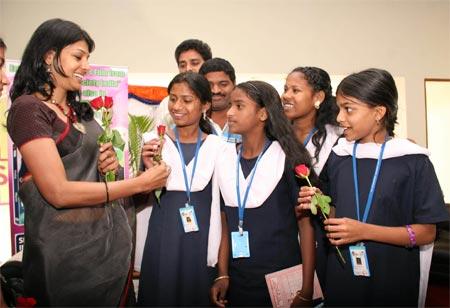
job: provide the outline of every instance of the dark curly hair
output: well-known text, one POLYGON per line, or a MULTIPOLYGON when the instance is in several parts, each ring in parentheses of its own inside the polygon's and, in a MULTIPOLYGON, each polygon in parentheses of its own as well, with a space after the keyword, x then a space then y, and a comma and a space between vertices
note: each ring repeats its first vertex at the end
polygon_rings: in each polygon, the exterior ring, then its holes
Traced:
MULTIPOLYGON (((55 51, 55 56, 53 62, 55 70, 61 75, 66 76, 60 62, 61 51, 67 46, 79 41, 84 41, 87 43, 89 52, 92 52, 95 46, 94 42, 87 32, 74 23, 70 21, 59 19, 50 19, 43 23, 36 29, 26 47, 22 57, 21 63, 15 75, 12 89, 10 93, 11 100, 13 101, 21 95, 39 93, 47 100, 51 99, 55 86, 51 76, 47 70, 47 66, 45 62, 45 56, 50 51, 55 51)), ((80 102, 80 91, 67 91, 67 98, 68 101, 76 113, 79 119, 90 120, 93 118, 93 112, 89 105, 80 102)))
POLYGON ((332 93, 331 79, 328 73, 323 69, 316 67, 298 67, 291 71, 290 75, 295 72, 302 74, 310 87, 312 88, 315 93, 323 91, 325 95, 324 101, 320 105, 319 109, 317 109, 315 121, 314 125, 317 131, 313 136, 311 140, 316 149, 313 157, 317 159, 327 135, 326 126, 327 124, 334 125, 338 125, 336 118, 337 118, 338 111, 335 98, 332 93))
POLYGON ((311 159, 309 153, 303 145, 297 141, 292 126, 289 122, 284 113, 279 95, 276 89, 271 85, 262 81, 248 81, 239 84, 235 87, 244 91, 248 97, 258 104, 261 107, 266 109, 268 115, 268 119, 265 123, 264 130, 266 135, 269 140, 275 140, 279 142, 283 150, 286 155, 288 166, 293 169, 300 164, 305 164, 311 167, 311 159))
MULTIPOLYGON (((204 76, 198 73, 192 72, 183 72, 185 73, 180 73, 174 77, 168 86, 168 90, 169 94, 171 90, 175 84, 186 83, 199 99, 202 105, 206 104, 212 101, 212 96, 210 87, 208 82, 204 76)), ((202 117, 200 117, 199 125, 201 130, 207 134, 212 134, 213 130, 210 122, 202 117)))
POLYGON ((372 107, 381 106, 386 107, 386 113, 382 120, 382 123, 390 136, 394 136, 394 129, 397 122, 398 100, 398 94, 394 79, 388 71, 382 69, 370 68, 357 73, 354 73, 344 78, 338 86, 336 93, 343 96, 353 97, 363 102, 372 107))

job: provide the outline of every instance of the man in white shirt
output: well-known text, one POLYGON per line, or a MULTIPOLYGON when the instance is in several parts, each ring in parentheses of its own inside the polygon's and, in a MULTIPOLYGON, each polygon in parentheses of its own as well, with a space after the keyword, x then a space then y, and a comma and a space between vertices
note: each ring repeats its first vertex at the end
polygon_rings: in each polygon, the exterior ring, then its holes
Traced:
POLYGON ((220 58, 214 58, 206 61, 201 67, 199 73, 203 75, 208 81, 210 85, 212 94, 211 110, 209 117, 215 133, 220 136, 226 141, 236 143, 241 141, 241 136, 236 134, 229 133, 227 121, 227 112, 230 107, 230 95, 234 88, 236 79, 235 75, 235 71, 232 65, 227 60, 220 58))

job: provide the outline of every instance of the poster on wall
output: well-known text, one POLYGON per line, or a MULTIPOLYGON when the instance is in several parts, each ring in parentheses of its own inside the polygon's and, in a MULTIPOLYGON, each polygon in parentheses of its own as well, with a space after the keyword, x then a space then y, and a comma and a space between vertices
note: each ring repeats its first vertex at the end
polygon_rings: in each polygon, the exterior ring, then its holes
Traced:
MULTIPOLYGON (((91 69, 88 74, 84 77, 82 84, 81 101, 90 102, 94 99, 100 96, 108 96, 112 98, 113 104, 113 111, 112 128, 119 131, 123 140, 128 140, 128 67, 122 67, 104 66, 96 65, 91 65, 91 69)), ((126 145, 124 149, 114 148, 119 160, 120 165, 124 167, 124 176, 128 177, 129 173, 128 160, 126 145)), ((94 111, 94 116, 98 123, 101 125, 102 112, 100 110, 94 111)))
MULTIPOLYGON (((19 200, 18 195, 19 181, 18 174, 20 166, 20 156, 18 151, 9 138, 5 129, 5 134, 1 136, 6 140, 8 150, 7 154, 8 160, 8 195, 8 203, 10 207, 10 220, 11 242, 11 252, 14 254, 22 250, 24 242, 24 208, 22 202, 19 200)), ((6 93, 8 93, 11 88, 15 73, 21 61, 13 60, 7 60, 5 65, 7 77, 10 83, 6 93)), ((10 107, 10 101, 8 96, 5 96, 6 99, 5 106, 10 107)), ((4 113, 5 119, 4 123, 6 124, 6 113, 4 113)))
MULTIPOLYGON (((127 114, 128 92, 128 69, 124 67, 103 66, 97 65, 91 65, 91 69, 84 79, 82 85, 82 101, 89 102, 99 96, 110 96, 113 100, 113 111, 112 128, 116 129, 120 132, 123 139, 127 141, 127 136, 128 118, 127 114)), ((1 136, 1 171, 7 186, 1 185, 1 201, 10 206, 11 242, 12 255, 23 249, 24 239, 24 207, 18 196, 19 182, 18 174, 21 166, 21 159, 20 154, 7 135, 6 129, 2 127, 1 136)), ((10 81, 8 92, 11 87, 14 75, 21 61, 7 60, 5 65, 7 77, 10 81)), ((128 167, 126 154, 126 150, 115 149, 120 163, 124 168, 125 175, 128 173, 128 167)), ((95 112, 95 118, 101 126, 101 111, 95 112)), ((9 101, 3 105, 9 107, 11 102, 9 101)), ((7 121, 2 117, 3 124, 7 121)))

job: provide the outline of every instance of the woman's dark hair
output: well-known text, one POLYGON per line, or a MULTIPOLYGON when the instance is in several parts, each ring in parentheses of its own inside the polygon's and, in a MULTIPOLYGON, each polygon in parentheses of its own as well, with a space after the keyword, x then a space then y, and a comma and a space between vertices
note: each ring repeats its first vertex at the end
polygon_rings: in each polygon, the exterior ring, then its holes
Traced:
MULTIPOLYGON (((171 90, 175 84, 186 83, 189 87, 195 94, 203 105, 212 102, 212 97, 211 90, 208 82, 204 76, 198 73, 192 72, 183 72, 185 73, 180 73, 173 78, 168 87, 169 94, 171 90)), ((199 126, 202 131, 207 134, 212 134, 213 130, 211 126, 210 122, 202 117, 200 118, 199 126)))
POLYGON ((284 113, 279 95, 276 89, 271 85, 262 81, 248 81, 239 84, 235 87, 244 91, 250 99, 257 103, 261 108, 265 108, 267 112, 268 118, 265 123, 264 129, 266 135, 269 140, 275 140, 279 142, 286 156, 288 166, 293 169, 300 164, 305 164, 310 167, 311 165, 311 159, 309 154, 305 147, 296 139, 292 126, 289 122, 284 113))
POLYGON ((339 95, 355 98, 373 107, 382 106, 386 107, 386 113, 382 120, 382 124, 386 129, 389 135, 390 136, 394 136, 394 129, 397 122, 397 115, 398 107, 397 103, 398 99, 398 94, 394 79, 388 71, 380 69, 372 68, 356 73, 354 73, 344 78, 339 85, 336 92, 339 95))
POLYGON ((332 94, 331 80, 329 74, 323 69, 316 67, 298 67, 292 70, 290 74, 295 73, 301 73, 308 84, 312 88, 315 94, 316 93, 323 90, 325 97, 316 112, 316 116, 314 125, 317 131, 313 136, 311 140, 316 149, 315 150, 314 157, 317 159, 327 135, 326 126, 328 124, 337 126, 338 124, 336 119, 338 111, 336 104, 335 98, 332 94))
POLYGON ((206 61, 212 58, 212 53, 209 45, 206 43, 200 40, 196 39, 187 39, 179 44, 176 49, 175 52, 175 58, 178 65, 179 63, 179 58, 181 54, 181 53, 185 52, 189 50, 194 50, 200 54, 204 61, 206 61))
MULTIPOLYGON (((84 41, 87 43, 89 52, 92 52, 95 46, 94 42, 87 32, 74 23, 70 21, 59 19, 50 19, 43 23, 36 29, 26 47, 22 57, 21 63, 15 75, 12 89, 10 95, 12 102, 21 95, 39 93, 47 100, 51 99, 55 86, 50 73, 47 69, 48 65, 45 62, 45 57, 49 51, 54 51, 55 55, 53 65, 56 71, 63 76, 66 76, 60 62, 61 51, 67 46, 80 41, 84 41)), ((90 120, 93 116, 93 112, 89 105, 80 102, 80 91, 67 91, 67 99, 79 118, 86 120, 90 120)))

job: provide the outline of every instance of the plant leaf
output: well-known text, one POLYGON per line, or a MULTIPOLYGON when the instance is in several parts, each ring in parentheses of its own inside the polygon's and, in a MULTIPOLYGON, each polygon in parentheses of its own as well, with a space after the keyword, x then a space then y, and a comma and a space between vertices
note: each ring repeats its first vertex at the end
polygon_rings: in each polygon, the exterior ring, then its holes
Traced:
POLYGON ((317 214, 317 206, 318 202, 317 197, 315 194, 312 198, 311 203, 311 209, 310 209, 312 214, 315 215, 317 214))
POLYGON ((324 200, 326 201, 324 202, 330 203, 331 201, 331 197, 330 197, 326 195, 322 195, 324 200))
POLYGON ((100 144, 104 144, 110 141, 110 140, 107 135, 103 133, 104 134, 101 134, 98 138, 98 143, 100 144))
POLYGON ((130 158, 130 165, 132 169, 134 174, 136 175, 139 169, 141 162, 142 140, 142 135, 149 131, 153 128, 153 119, 148 116, 141 116, 133 115, 129 114, 129 124, 128 131, 129 135, 128 142, 130 158))
POLYGON ((113 133, 112 142, 113 146, 123 151, 125 144, 125 143, 118 130, 114 130, 112 131, 113 133))
POLYGON ((318 205, 322 212, 328 216, 330 212, 330 207, 329 203, 331 200, 332 199, 328 196, 324 195, 319 195, 318 198, 318 205))

